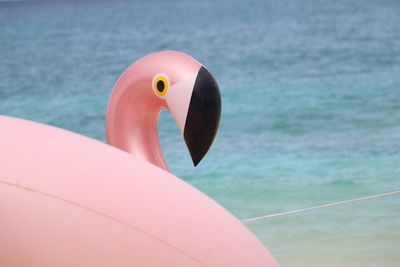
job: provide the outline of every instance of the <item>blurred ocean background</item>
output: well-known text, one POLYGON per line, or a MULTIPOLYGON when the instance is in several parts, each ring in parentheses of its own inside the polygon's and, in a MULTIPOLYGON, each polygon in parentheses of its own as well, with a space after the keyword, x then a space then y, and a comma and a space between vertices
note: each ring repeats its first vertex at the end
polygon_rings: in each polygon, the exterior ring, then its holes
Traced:
MULTIPOLYGON (((151 52, 168 49, 184 51, 204 63, 214 75, 220 86, 223 106, 220 129, 213 147, 198 168, 194 168, 182 138, 169 113, 163 111, 159 125, 161 142, 167 159, 175 174, 212 197, 238 217, 245 218, 300 208, 372 194, 400 189, 400 0, 353 0, 325 1, 321 0, 245 1, 158 1, 144 1, 0 2, 0 114, 25 118, 65 128, 104 141, 104 117, 109 94, 120 74, 135 60, 151 52)), ((276 218, 248 225, 270 250, 282 266, 400 266, 400 196, 391 196, 322 210, 276 218)))

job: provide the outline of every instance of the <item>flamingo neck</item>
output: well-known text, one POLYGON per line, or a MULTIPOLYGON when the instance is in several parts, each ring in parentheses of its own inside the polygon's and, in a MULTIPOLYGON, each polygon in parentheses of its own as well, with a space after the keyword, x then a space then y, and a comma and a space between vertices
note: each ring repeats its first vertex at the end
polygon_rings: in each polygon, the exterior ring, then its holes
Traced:
MULTIPOLYGON (((143 159, 168 171, 170 170, 164 158, 159 141, 157 124, 160 112, 163 107, 162 103, 152 95, 152 90, 148 88, 148 83, 145 79, 125 73, 116 84, 113 90, 108 104, 106 118, 106 135, 107 143, 143 159)), ((128 68, 127 72, 130 72, 128 68)))

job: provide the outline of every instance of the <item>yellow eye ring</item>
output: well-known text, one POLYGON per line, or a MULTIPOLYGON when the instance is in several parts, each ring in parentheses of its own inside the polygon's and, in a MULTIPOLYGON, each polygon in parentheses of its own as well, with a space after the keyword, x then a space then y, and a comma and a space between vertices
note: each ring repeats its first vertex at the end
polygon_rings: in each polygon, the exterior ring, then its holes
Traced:
POLYGON ((161 98, 165 98, 169 88, 169 79, 167 75, 163 74, 158 74, 156 75, 155 75, 152 81, 152 86, 153 90, 156 94, 158 96, 161 98))

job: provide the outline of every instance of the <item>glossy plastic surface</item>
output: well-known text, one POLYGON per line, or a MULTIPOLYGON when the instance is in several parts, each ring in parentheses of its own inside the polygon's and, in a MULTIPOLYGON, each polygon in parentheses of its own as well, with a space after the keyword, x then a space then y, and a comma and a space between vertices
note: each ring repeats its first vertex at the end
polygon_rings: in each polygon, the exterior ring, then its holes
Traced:
POLYGON ((120 266, 176 266, 256 267, 276 266, 274 259, 252 233, 228 212, 199 191, 167 172, 135 156, 95 140, 60 129, 24 120, 0 116, 0 217, 0 266, 21 267, 120 266))

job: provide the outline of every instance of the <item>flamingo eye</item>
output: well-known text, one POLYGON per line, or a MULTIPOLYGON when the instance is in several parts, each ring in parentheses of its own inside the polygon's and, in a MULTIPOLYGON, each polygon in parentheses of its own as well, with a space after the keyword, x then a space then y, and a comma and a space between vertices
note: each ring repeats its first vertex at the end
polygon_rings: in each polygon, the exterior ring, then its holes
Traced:
POLYGON ((156 94, 158 96, 161 98, 165 98, 166 95, 169 88, 169 79, 167 75, 163 74, 158 74, 154 76, 152 83, 153 90, 156 94))

